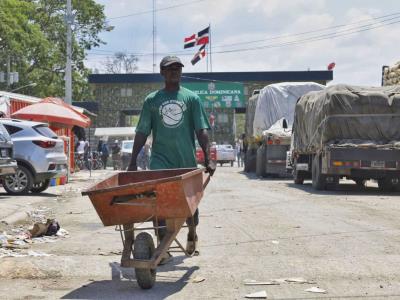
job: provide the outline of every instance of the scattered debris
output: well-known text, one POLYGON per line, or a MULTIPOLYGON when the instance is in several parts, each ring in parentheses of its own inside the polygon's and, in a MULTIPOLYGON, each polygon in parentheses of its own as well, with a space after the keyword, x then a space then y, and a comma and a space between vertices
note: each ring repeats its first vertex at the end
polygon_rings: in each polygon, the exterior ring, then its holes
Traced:
POLYGON ((200 276, 197 276, 192 279, 191 280, 192 283, 199 283, 205 281, 205 278, 200 276))
POLYGON ((25 257, 29 256, 38 257, 47 256, 51 256, 51 254, 43 253, 45 252, 31 251, 32 250, 27 251, 27 252, 20 249, 8 249, 0 248, 0 258, 7 257, 25 257))
POLYGON ((265 290, 261 291, 260 291, 253 293, 245 295, 245 298, 258 299, 265 299, 267 298, 267 294, 265 290))
POLYGON ((35 251, 30 250, 29 252, 28 250, 28 256, 40 257, 44 256, 48 257, 46 256, 51 256, 51 254, 47 254, 47 253, 35 251))
POLYGON ((46 223, 35 223, 32 229, 30 230, 29 231, 32 237, 40 237, 44 235, 48 236, 52 236, 56 235, 60 228, 60 226, 56 219, 47 219, 46 223))
POLYGON ((327 291, 318 287, 312 287, 310 288, 305 290, 306 292, 317 293, 327 293, 327 291))
POLYGON ((220 225, 215 225, 215 228, 222 228, 222 226, 220 225))
POLYGON ((249 280, 245 280, 244 283, 244 285, 279 285, 280 283, 276 281, 263 281, 249 280))
POLYGON ((300 277, 295 277, 293 278, 286 278, 285 281, 291 283, 310 284, 315 284, 315 282, 307 280, 307 279, 300 277))
POLYGON ((315 284, 315 282, 313 281, 311 281, 301 277, 291 277, 289 278, 283 278, 275 279, 271 280, 274 282, 283 283, 291 283, 308 284, 315 284))

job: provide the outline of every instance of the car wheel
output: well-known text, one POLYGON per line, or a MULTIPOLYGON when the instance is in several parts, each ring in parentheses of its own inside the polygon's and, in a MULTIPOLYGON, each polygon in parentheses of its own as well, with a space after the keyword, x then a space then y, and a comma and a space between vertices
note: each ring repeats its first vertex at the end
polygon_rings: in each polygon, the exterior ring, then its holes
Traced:
POLYGON ((50 179, 48 179, 43 181, 42 181, 38 183, 33 184, 31 190, 32 193, 40 193, 44 191, 48 188, 50 183, 50 179))
POLYGON ((18 166, 18 167, 15 174, 6 176, 3 182, 3 186, 6 191, 8 194, 19 195, 28 193, 31 190, 33 182, 33 176, 32 174, 26 167, 22 166, 18 166))

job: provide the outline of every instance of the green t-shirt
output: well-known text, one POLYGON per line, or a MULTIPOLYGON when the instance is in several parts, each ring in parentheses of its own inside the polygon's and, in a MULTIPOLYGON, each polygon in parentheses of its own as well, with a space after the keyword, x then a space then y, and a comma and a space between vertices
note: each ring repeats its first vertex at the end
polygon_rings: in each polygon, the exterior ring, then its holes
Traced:
POLYGON ((149 94, 145 100, 136 131, 144 134, 147 136, 152 132, 153 137, 152 148, 150 163, 150 169, 163 169, 197 167, 195 152, 195 131, 202 129, 210 129, 209 122, 199 97, 191 91, 181 86, 178 92, 168 92, 164 90, 160 90, 149 94))

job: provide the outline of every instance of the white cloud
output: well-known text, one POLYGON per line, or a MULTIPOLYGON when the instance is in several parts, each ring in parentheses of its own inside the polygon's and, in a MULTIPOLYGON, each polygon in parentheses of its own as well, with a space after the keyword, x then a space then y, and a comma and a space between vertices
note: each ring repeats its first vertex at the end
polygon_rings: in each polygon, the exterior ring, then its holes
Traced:
MULTIPOLYGON (((183 38, 202 29, 211 22, 213 37, 213 71, 266 71, 324 69, 331 61, 335 61, 337 65, 334 72, 334 82, 375 85, 380 83, 381 65, 392 64, 400 59, 396 45, 400 31, 400 25, 393 25, 342 37, 314 42, 302 42, 295 46, 273 47, 254 51, 216 54, 220 50, 227 50, 260 46, 272 46, 286 41, 296 41, 328 32, 317 32, 311 35, 299 35, 280 39, 268 40, 268 38, 304 32, 337 25, 357 22, 361 20, 371 20, 375 17, 396 12, 398 2, 390 0, 365 0, 361 2, 356 0, 338 1, 314 0, 293 0, 289 1, 271 0, 208 0, 165 11, 161 11, 157 14, 158 38, 157 46, 158 52, 175 52, 182 53, 183 38), (225 46, 230 44, 264 39, 264 42, 225 46)), ((126 49, 133 52, 152 52, 152 31, 151 14, 134 17, 114 20, 115 30, 103 36, 109 44, 101 49, 112 50, 126 49)), ((107 16, 118 16, 151 9, 151 2, 122 0, 118 1, 103 0, 99 1, 106 5, 107 16)), ((185 72, 206 72, 205 60, 192 67, 189 60, 197 49, 189 49, 182 58, 186 63, 185 72)), ((152 55, 140 57, 139 65, 142 70, 152 70, 152 55)), ((158 8, 181 4, 187 1, 169 0, 157 0, 158 8)), ((90 59, 90 64, 100 60, 97 56, 90 59)), ((335 30, 344 30, 351 27, 340 27, 335 30)), ((361 25, 366 23, 358 23, 351 26, 361 25)))

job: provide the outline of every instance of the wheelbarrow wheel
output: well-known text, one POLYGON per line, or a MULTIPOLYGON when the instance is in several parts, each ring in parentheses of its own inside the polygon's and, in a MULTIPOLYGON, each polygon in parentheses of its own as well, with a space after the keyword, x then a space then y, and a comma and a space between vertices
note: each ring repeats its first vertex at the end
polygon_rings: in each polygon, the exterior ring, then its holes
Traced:
MULTIPOLYGON (((134 259, 147 260, 151 259, 155 249, 153 239, 149 233, 145 232, 140 232, 135 239, 134 244, 134 259)), ((135 272, 137 281, 139 286, 143 289, 148 289, 152 288, 155 282, 156 276, 156 269, 145 268, 135 268, 135 272)))

